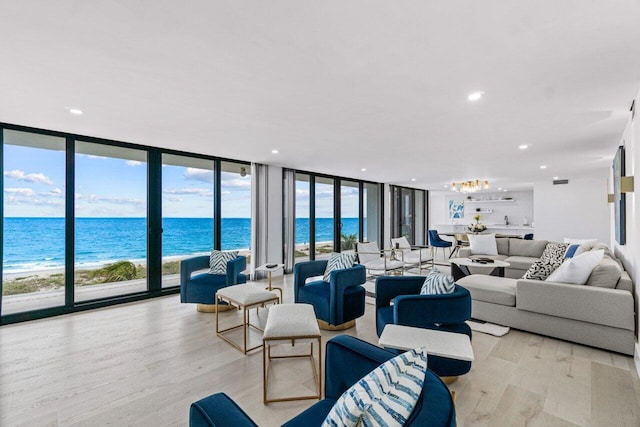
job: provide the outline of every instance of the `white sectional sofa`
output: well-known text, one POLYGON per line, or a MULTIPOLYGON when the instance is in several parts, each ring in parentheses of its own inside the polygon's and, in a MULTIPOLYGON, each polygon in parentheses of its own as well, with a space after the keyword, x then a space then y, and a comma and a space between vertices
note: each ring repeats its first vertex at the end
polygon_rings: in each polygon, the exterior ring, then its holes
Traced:
MULTIPOLYGON (((511 271, 511 277, 498 277, 475 274, 460 279, 457 283, 470 291, 472 298, 472 318, 486 321, 515 328, 630 355, 634 354, 635 314, 633 291, 633 284, 628 274, 611 254, 605 245, 597 245, 592 250, 606 248, 604 260, 593 271, 586 285, 577 285, 544 281, 512 278, 516 274, 522 276, 524 272, 511 271)), ((510 262, 507 256, 505 261, 510 262)))

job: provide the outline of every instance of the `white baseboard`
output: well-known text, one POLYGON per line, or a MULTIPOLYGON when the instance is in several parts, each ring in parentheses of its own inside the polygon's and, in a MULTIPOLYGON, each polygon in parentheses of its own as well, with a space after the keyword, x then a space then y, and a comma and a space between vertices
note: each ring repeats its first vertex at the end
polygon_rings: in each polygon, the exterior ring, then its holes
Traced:
POLYGON ((640 343, 636 343, 635 347, 634 360, 636 371, 639 377, 640 377, 640 343))

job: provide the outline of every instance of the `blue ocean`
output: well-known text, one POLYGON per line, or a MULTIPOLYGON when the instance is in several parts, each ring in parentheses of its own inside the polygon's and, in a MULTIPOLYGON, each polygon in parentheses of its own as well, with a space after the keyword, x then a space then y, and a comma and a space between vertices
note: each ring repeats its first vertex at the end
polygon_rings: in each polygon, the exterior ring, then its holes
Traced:
MULTIPOLYGON (((120 260, 142 261, 146 259, 147 230, 145 218, 77 218, 75 224, 75 266, 96 266, 120 260)), ((3 252, 3 269, 5 273, 58 268, 64 267, 64 218, 4 218, 3 252)), ((208 253, 212 248, 213 240, 213 218, 163 218, 162 253, 164 257, 179 256, 208 253)), ((249 218, 222 218, 222 249, 250 249, 251 230, 249 218)), ((316 242, 333 241, 333 218, 316 218, 316 242)), ((296 244, 304 244, 309 242, 309 218, 298 218, 296 222, 296 244)), ((342 234, 358 233, 358 218, 342 218, 342 234)))

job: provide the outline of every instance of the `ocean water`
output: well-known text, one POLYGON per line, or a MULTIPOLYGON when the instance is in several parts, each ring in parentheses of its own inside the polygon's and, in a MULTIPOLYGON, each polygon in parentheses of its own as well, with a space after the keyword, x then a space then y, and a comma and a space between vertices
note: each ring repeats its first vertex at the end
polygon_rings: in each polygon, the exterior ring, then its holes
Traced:
MULTIPOLYGON (((77 218, 75 224, 75 262, 78 267, 100 265, 120 260, 142 261, 146 260, 147 231, 145 218, 77 218)), ((3 253, 3 269, 5 273, 58 268, 64 267, 65 245, 64 238, 65 230, 63 218, 4 218, 3 253)), ((162 253, 164 257, 209 253, 213 243, 213 219, 209 218, 163 218, 162 253)), ((251 230, 249 218, 222 218, 222 249, 250 249, 251 230)), ((333 218, 317 218, 316 223, 316 241, 333 241, 333 218)), ((309 228, 309 219, 299 217, 296 221, 296 244, 308 244, 309 228)), ((342 218, 342 234, 358 233, 358 218, 342 218)))

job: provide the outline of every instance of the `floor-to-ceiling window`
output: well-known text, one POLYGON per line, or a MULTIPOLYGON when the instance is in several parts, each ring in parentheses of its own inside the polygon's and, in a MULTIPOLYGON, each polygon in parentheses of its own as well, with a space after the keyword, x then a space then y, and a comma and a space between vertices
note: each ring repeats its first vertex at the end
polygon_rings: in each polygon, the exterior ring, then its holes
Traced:
POLYGON ((334 249, 334 179, 325 177, 316 177, 315 182, 315 258, 320 259, 327 258, 334 249))
POLYGON ((5 315, 64 305, 65 301, 65 194, 66 187, 65 174, 65 138, 10 130, 3 130, 3 195, 2 272, 2 302, 1 313, 5 315))
POLYGON ((181 260, 190 256, 199 255, 208 255, 214 246, 214 160, 170 154, 162 154, 162 287, 179 286, 179 265, 181 260))
POLYGON ((147 151, 81 141, 75 141, 75 301, 85 301, 145 291, 147 287, 146 275, 147 255, 147 151))
POLYGON ((239 250, 241 254, 250 256, 251 236, 251 167, 247 164, 223 161, 221 165, 220 185, 221 213, 221 249, 226 250, 239 250))
POLYGON ((341 251, 350 250, 354 250, 356 242, 360 241, 360 198, 359 183, 354 181, 340 180, 340 233, 341 251))
POLYGON ((310 175, 296 172, 295 175, 295 249, 294 256, 296 262, 309 260, 310 254, 310 175))

